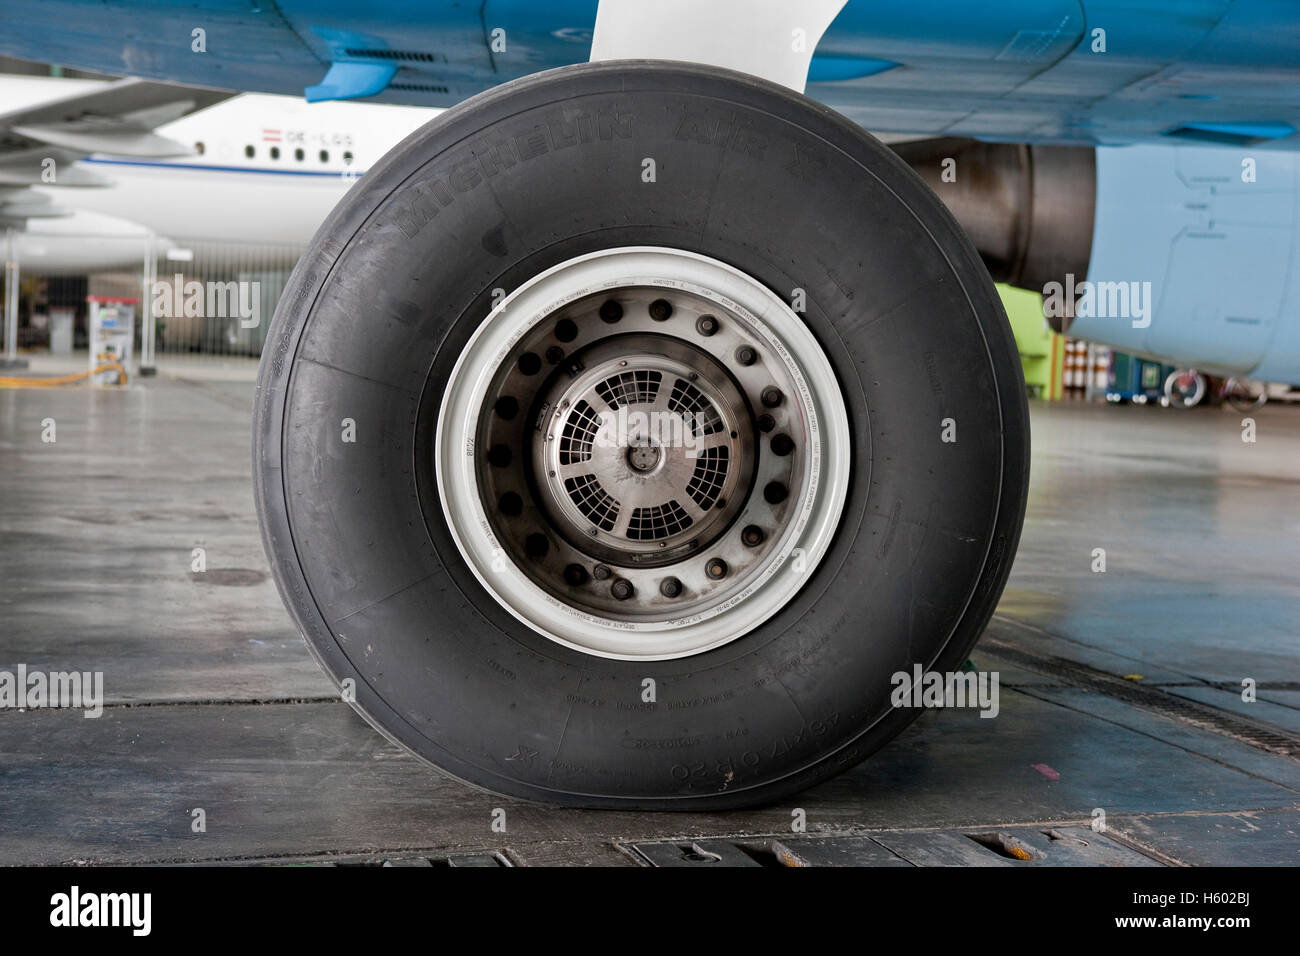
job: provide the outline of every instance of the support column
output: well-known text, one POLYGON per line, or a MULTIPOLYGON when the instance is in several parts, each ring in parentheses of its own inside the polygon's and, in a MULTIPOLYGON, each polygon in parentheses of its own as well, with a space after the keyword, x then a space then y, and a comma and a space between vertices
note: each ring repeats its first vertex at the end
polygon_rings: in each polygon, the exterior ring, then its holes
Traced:
POLYGON ((28 364, 27 360, 17 358, 18 310, 20 273, 17 255, 17 242, 16 231, 10 227, 6 233, 5 264, 4 331, 5 347, 5 355, 0 361, 0 368, 26 368, 28 364))
POLYGON ((156 325, 152 310, 154 284, 156 280, 156 238, 151 232, 146 238, 145 252, 142 269, 141 316, 141 347, 139 361, 139 374, 143 377, 156 376, 155 353, 156 325))

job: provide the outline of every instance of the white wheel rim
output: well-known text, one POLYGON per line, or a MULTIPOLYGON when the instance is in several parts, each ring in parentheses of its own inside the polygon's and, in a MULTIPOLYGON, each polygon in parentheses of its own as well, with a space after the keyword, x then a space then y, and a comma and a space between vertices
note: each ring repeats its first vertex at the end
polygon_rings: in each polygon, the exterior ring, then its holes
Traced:
MULTIPOLYGON (((719 261, 688 251, 655 247, 623 247, 580 256, 556 266, 526 282, 499 303, 471 337, 449 379, 440 410, 434 453, 441 507, 461 556, 491 597, 529 628, 566 647, 606 658, 656 660, 684 657, 720 647, 752 631, 788 604, 824 558, 839 522, 847 492, 850 458, 848 413, 830 362, 801 318, 779 297, 752 278, 719 261), (522 338, 576 300, 627 289, 660 289, 714 303, 719 312, 743 323, 743 333, 766 344, 793 388, 787 413, 802 429, 800 482, 788 508, 791 518, 774 532, 761 565, 755 565, 724 599, 676 617, 671 611, 644 619, 593 611, 565 600, 538 584, 501 544, 479 486, 484 450, 475 446, 491 383, 522 338)), ((737 519, 728 533, 736 534, 745 521, 737 519)), ((627 576, 644 575, 645 568, 631 568, 627 576)), ((706 548, 690 560, 704 560, 706 548)))

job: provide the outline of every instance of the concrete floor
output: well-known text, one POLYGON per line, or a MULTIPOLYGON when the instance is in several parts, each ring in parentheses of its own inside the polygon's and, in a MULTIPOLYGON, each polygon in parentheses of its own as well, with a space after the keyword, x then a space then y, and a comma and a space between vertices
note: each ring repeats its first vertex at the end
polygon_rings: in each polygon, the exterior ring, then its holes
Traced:
POLYGON ((1258 441, 1242 443, 1239 413, 1039 404, 1033 410, 1034 476, 1022 547, 999 612, 973 660, 1002 674, 1000 719, 981 721, 973 711, 932 711, 866 764, 798 798, 809 832, 791 834, 792 806, 710 815, 573 812, 515 803, 450 782, 395 749, 338 700, 293 629, 272 585, 258 536, 250 480, 251 365, 203 374, 201 367, 116 390, 0 390, 0 669, 103 670, 108 708, 98 721, 69 710, 0 711, 0 863, 211 861, 295 861, 491 865, 543 863, 858 863, 887 865, 1298 864, 1300 854, 1300 408, 1268 406, 1256 413, 1258 441), (191 575, 192 552, 205 548, 208 572, 191 575), (1005 852, 1010 840, 1032 848, 1025 864, 1005 852), (1107 572, 1091 572, 1094 548, 1106 549, 1107 572), (505 834, 490 828, 497 807, 507 810, 505 834), (193 809, 205 810, 206 832, 192 832, 193 809), (1256 681, 1258 701, 1240 699, 1246 678, 1256 681), (40 440, 46 418, 56 421, 56 442, 40 440), (1089 829, 1104 812, 1106 832, 1089 829))

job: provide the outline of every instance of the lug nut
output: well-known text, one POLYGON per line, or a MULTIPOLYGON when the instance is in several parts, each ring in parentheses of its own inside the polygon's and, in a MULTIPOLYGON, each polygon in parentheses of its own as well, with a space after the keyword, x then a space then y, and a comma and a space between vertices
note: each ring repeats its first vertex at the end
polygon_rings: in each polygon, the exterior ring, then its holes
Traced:
POLYGON ((770 447, 773 453, 783 457, 788 455, 794 450, 794 441, 789 435, 782 433, 774 436, 770 442, 770 447))
POLYGON ((757 419, 756 423, 760 432, 766 433, 772 431, 775 426, 775 419, 769 414, 762 414, 757 419))
POLYGON ((783 400, 783 394, 780 389, 774 386, 768 386, 762 390, 760 397, 761 402, 765 407, 774 408, 780 405, 783 400))
POLYGON ((619 321, 623 315, 623 309, 620 303, 612 299, 606 301, 600 306, 599 313, 601 319, 607 323, 614 323, 619 321))
POLYGON ((660 590, 662 595, 669 598, 676 598, 682 593, 683 587, 679 579, 672 577, 668 577, 663 580, 660 585, 660 590))
POLYGON ((757 353, 753 347, 746 345, 742 345, 735 350, 734 357, 737 363, 742 366, 749 366, 754 364, 757 360, 757 353))
POLYGON ((745 527, 742 531, 742 540, 744 544, 751 547, 755 547, 761 544, 765 539, 765 534, 762 528, 752 524, 745 527))
POLYGON ((727 563, 720 558, 712 558, 706 566, 706 572, 709 577, 715 580, 719 580, 726 576, 728 569, 727 563))
POLYGON ((616 578, 611 586, 611 595, 617 600, 622 601, 632 597, 634 593, 634 588, 631 582, 624 578, 616 578))
POLYGON ((564 350, 558 346, 552 346, 547 348, 545 353, 545 357, 548 363, 554 365, 559 363, 564 358, 564 350))
POLYGON ((593 568, 593 575, 596 580, 605 581, 611 576, 612 572, 610 568, 600 563, 593 568))
POLYGON ((587 571, 581 565, 574 563, 566 566, 563 573, 564 580, 570 587, 579 587, 585 584, 589 577, 587 571))
POLYGON ((651 318, 656 321, 665 321, 672 315, 673 309, 670 303, 664 299, 655 299, 649 306, 649 313, 651 318))
POLYGON ((719 325, 718 319, 712 315, 703 315, 698 318, 696 325, 697 332, 702 336, 712 336, 718 331, 719 325))

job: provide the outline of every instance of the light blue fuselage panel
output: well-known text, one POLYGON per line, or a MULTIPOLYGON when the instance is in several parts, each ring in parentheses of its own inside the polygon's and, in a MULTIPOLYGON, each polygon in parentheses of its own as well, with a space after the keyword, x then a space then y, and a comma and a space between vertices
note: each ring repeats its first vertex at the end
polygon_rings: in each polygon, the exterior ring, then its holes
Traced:
POLYGON ((1088 278, 1099 300, 1074 319, 1069 334, 1185 366, 1276 381, 1300 382, 1300 236, 1300 154, 1215 147, 1135 146, 1097 149, 1097 208, 1088 278))

